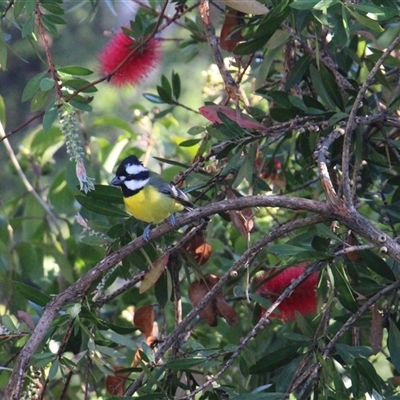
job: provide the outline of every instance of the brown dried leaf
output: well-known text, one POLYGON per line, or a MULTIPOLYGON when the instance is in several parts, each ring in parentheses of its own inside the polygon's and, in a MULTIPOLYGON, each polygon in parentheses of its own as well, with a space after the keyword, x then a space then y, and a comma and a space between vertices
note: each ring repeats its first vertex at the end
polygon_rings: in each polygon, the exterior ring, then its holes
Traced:
MULTIPOLYGON (((243 237, 246 240, 248 240, 248 236, 254 227, 254 216, 251 208, 246 208, 239 211, 232 210, 228 212, 233 225, 243 237)), ((227 188, 227 195, 228 199, 236 199, 237 197, 233 191, 229 188, 227 188)))
POLYGON ((245 14, 237 10, 227 7, 227 13, 221 30, 220 37, 220 47, 224 50, 232 52, 238 43, 244 39, 241 32, 241 28, 238 27, 243 27, 244 23, 244 18, 243 18, 245 14))
MULTIPOLYGON (((198 266, 202 266, 207 262, 210 257, 212 249, 211 245, 206 242, 204 233, 203 231, 195 235, 191 241, 186 245, 185 250, 191 254, 193 258, 196 262, 198 266)), ((182 252, 184 258, 186 253, 182 252)))
POLYGON ((106 390, 112 395, 116 396, 121 397, 124 395, 125 389, 125 385, 126 377, 130 374, 128 373, 118 373, 118 371, 123 368, 119 366, 115 366, 114 369, 115 375, 108 375, 106 378, 106 390))
POLYGON ((142 348, 140 348, 136 351, 133 362, 133 367, 137 367, 139 364, 141 359, 140 352, 141 350, 142 352, 142 348))
POLYGON ((246 240, 248 240, 248 236, 249 234, 252 230, 254 226, 254 220, 253 215, 249 218, 242 213, 247 210, 236 211, 232 210, 230 211, 229 212, 230 218, 233 225, 243 237, 246 240))
POLYGON ((167 252, 162 256, 149 267, 140 286, 139 293, 141 294, 153 287, 158 280, 165 269, 168 263, 170 253, 167 252))
MULTIPOLYGON (((190 301, 195 308, 197 305, 204 297, 209 291, 210 289, 207 284, 203 281, 195 281, 190 285, 188 293, 190 301)), ((217 318, 218 312, 214 301, 212 301, 199 313, 200 317, 206 321, 209 326, 217 326, 217 318)))
POLYGON ((150 306, 144 306, 138 309, 134 314, 133 322, 135 326, 137 326, 146 338, 151 336, 153 330, 154 318, 154 309, 152 305, 150 306))
POLYGON ((379 309, 375 306, 374 306, 372 311, 371 328, 370 338, 371 346, 374 355, 378 354, 382 350, 383 330, 383 318, 381 313, 379 309))
MULTIPOLYGON (((133 367, 137 367, 140 363, 141 357, 140 352, 144 350, 143 349, 141 346, 135 353, 134 359, 133 362, 133 367)), ((145 342, 149 347, 153 348, 155 345, 158 339, 151 335, 149 335, 148 337, 147 335, 145 342)))
POLYGON ((27 312, 20 310, 17 313, 18 319, 22 322, 23 322, 32 330, 36 329, 35 328, 35 325, 31 317, 27 312))
POLYGON ((227 322, 230 326, 236 325, 238 322, 238 316, 234 308, 227 303, 223 297, 217 297, 215 300, 217 309, 219 313, 219 315, 223 317, 227 322))
MULTIPOLYGON (((346 254, 349 260, 353 263, 359 263, 363 260, 361 255, 359 251, 353 251, 346 254)), ((351 230, 349 233, 347 240, 347 245, 351 246, 355 246, 359 245, 359 243, 356 237, 351 230)))

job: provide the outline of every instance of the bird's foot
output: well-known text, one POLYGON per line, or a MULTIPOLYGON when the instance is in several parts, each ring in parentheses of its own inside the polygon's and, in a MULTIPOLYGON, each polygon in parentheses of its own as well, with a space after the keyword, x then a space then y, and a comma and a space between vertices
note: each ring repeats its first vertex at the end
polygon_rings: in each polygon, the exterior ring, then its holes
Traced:
POLYGON ((168 217, 168 221, 170 225, 175 226, 176 224, 176 220, 174 215, 172 214, 168 217))
POLYGON ((149 241, 149 237, 151 225, 150 223, 149 225, 147 225, 143 232, 143 239, 147 242, 149 241))

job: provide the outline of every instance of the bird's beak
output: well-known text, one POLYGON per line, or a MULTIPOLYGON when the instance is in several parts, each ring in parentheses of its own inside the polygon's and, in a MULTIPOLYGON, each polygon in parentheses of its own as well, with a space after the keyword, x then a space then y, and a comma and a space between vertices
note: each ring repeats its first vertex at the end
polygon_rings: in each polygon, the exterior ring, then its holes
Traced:
POLYGON ((121 186, 123 182, 123 179, 119 178, 121 177, 116 176, 112 179, 111 184, 112 185, 117 186, 121 186))

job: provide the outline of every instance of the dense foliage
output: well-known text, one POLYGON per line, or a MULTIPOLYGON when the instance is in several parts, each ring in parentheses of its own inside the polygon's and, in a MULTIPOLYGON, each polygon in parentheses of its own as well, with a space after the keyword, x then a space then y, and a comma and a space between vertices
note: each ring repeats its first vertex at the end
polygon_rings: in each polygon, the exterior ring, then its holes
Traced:
POLYGON ((40 0, 0 0, 0 135, 2 160, 0 236, 0 391, 2 399, 93 399, 123 396, 144 399, 289 399, 398 398, 400 380, 400 326, 399 303, 400 245, 397 240, 400 220, 400 60, 400 3, 396 0, 274 0, 256 1, 154 0, 133 2, 40 0), (153 227, 148 243, 141 237, 146 224, 133 218, 124 210, 121 191, 109 184, 121 159, 131 154, 186 192, 196 205, 194 210, 176 217, 175 227, 167 222, 153 227))

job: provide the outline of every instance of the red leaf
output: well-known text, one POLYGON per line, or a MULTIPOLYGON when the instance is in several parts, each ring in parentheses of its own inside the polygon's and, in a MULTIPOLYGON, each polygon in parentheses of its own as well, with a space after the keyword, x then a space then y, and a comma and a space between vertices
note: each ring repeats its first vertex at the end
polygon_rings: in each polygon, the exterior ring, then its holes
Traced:
POLYGON ((218 112, 222 113, 232 120, 236 122, 240 127, 245 128, 257 130, 267 130, 268 128, 260 123, 256 120, 249 116, 243 113, 239 110, 235 110, 229 107, 216 105, 207 105, 199 108, 200 114, 210 121, 214 123, 223 123, 218 116, 218 112))

